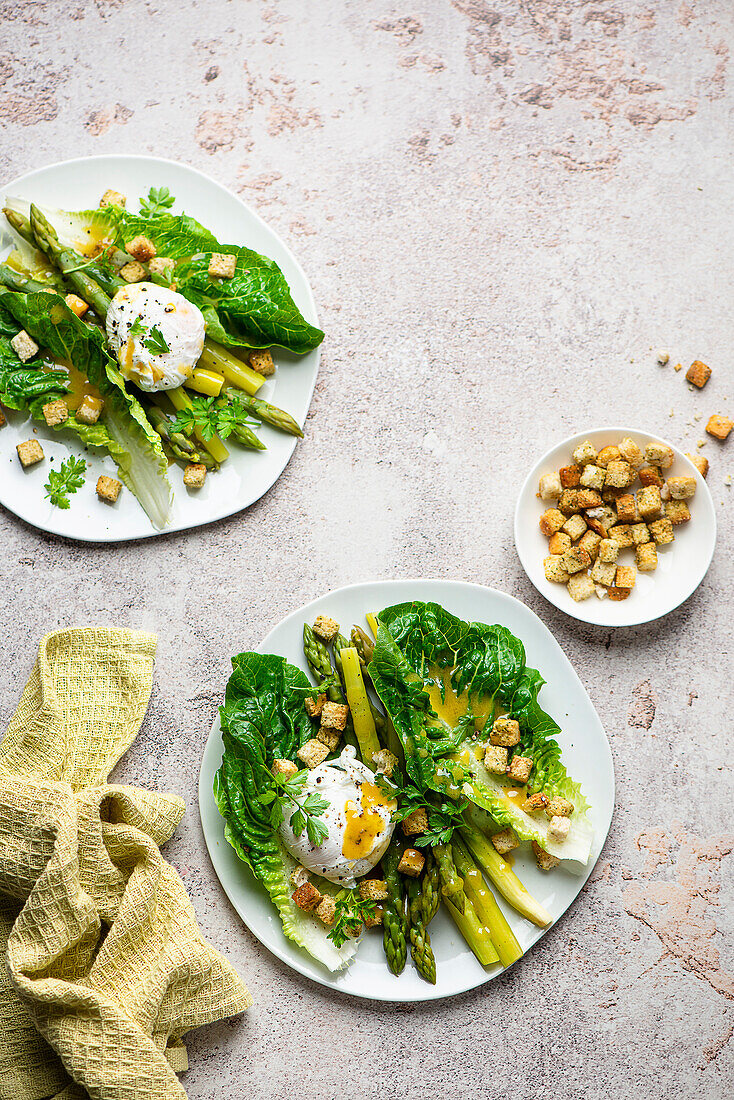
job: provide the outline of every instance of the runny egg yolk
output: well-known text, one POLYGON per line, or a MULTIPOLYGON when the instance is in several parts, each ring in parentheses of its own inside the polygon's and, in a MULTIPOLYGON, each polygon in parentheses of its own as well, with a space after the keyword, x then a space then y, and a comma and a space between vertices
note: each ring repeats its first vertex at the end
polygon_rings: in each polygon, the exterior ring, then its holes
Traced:
POLYGON ((360 804, 353 800, 347 801, 345 806, 346 822, 343 836, 342 853, 346 858, 354 860, 369 856, 374 847, 377 837, 385 832, 385 816, 374 807, 384 807, 391 804, 375 784, 364 780, 360 789, 360 804))

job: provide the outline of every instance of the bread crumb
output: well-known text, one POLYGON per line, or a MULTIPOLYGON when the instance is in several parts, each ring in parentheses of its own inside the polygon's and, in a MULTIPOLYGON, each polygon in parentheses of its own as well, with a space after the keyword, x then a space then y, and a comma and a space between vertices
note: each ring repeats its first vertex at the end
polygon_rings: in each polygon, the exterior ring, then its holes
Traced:
POLYGON ((670 355, 667 349, 660 349, 657 354, 657 361, 658 365, 663 366, 667 365, 670 359, 670 355))
POLYGON ((678 372, 682 370, 682 365, 681 363, 677 363, 674 367, 674 371, 678 372))

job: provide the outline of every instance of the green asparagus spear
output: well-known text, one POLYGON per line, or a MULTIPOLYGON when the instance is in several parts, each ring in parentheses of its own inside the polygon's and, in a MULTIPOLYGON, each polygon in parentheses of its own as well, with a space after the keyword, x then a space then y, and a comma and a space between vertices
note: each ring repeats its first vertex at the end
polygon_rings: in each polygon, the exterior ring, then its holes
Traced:
POLYGON ((456 866, 463 879, 466 896, 471 902, 480 921, 489 933, 502 965, 507 968, 524 954, 494 896, 487 886, 466 845, 456 830, 452 838, 452 849, 456 866))
POLYGON ((409 935, 411 946, 411 955, 417 970, 422 977, 431 984, 435 984, 436 978, 435 958, 433 953, 425 919, 426 911, 426 904, 423 894, 422 879, 412 877, 408 880, 407 888, 409 927, 409 935))
MULTIPOLYGON (((343 689, 346 692, 341 655, 341 650, 350 647, 350 643, 343 635, 339 634, 334 640, 333 645, 334 662, 343 689)), ((385 715, 380 712, 373 704, 371 700, 369 700, 370 709, 374 720, 376 729, 381 741, 385 728, 385 715)))
POLYGON ((189 463, 196 463, 203 462, 208 465, 191 441, 182 433, 171 431, 171 422, 160 407, 151 403, 145 403, 146 414, 150 422, 176 459, 189 463))
POLYGON ((19 272, 5 264, 0 264, 0 284, 15 292, 45 292, 51 290, 57 290, 52 281, 42 282, 19 272))
POLYGON ((235 399, 244 411, 277 429, 298 437, 303 437, 303 432, 298 424, 289 413, 261 399, 248 395, 245 391, 233 389, 232 387, 224 387, 221 395, 231 401, 235 399))
POLYGON ((74 291, 92 306, 99 317, 105 320, 110 304, 110 296, 79 266, 80 256, 72 250, 63 248, 53 227, 35 205, 31 205, 30 214, 30 223, 36 245, 61 272, 74 291))
POLYGON ((399 975, 404 968, 407 956, 407 918, 405 910, 404 882, 397 869, 401 856, 401 844, 393 838, 382 860, 382 865, 388 897, 383 904, 383 943, 388 965, 393 974, 399 975))
POLYGON ((358 651, 362 663, 366 668, 371 661, 375 646, 375 643, 363 629, 357 625, 352 627, 351 638, 351 643, 358 651))
POLYGON ((422 894, 425 926, 428 926, 436 914, 441 900, 440 881, 440 873, 438 865, 430 849, 426 856, 426 863, 422 879, 422 894))
POLYGON ((449 844, 434 846, 433 853, 438 866, 442 893, 450 901, 463 913, 464 901, 463 882, 459 876, 454 861, 452 850, 449 844))
POLYGON ((332 702, 345 703, 346 699, 337 677, 335 677, 330 657, 326 645, 316 637, 309 623, 304 623, 303 634, 303 644, 305 657, 315 679, 319 690, 325 690, 332 702))

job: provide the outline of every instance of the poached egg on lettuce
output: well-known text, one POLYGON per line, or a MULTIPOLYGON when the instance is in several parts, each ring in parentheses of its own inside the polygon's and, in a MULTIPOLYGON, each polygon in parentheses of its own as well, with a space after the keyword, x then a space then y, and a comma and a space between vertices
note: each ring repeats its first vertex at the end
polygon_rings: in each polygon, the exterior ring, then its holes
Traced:
POLYGON ((349 887, 375 867, 386 851, 394 830, 393 816, 398 804, 389 798, 377 784, 375 774, 364 764, 356 760, 356 749, 348 745, 337 760, 324 763, 310 771, 303 789, 304 797, 315 791, 328 805, 321 818, 328 830, 327 838, 318 846, 312 844, 305 833, 297 837, 290 825, 291 814, 286 810, 279 832, 285 849, 307 870, 332 882, 349 887))
POLYGON ((167 390, 181 386, 190 375, 203 350, 205 334, 205 321, 200 309, 177 292, 150 282, 140 282, 121 287, 113 297, 106 320, 108 342, 117 358, 122 376, 147 392, 167 390))

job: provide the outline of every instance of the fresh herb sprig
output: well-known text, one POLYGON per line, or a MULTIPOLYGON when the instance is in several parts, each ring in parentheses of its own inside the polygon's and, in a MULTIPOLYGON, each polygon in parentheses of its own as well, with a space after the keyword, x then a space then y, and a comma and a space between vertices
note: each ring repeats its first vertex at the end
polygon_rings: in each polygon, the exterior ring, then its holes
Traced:
POLYGON ((333 925, 327 937, 337 948, 341 948, 348 938, 353 938, 359 935, 366 918, 374 917, 376 909, 376 902, 372 899, 363 899, 357 891, 344 889, 335 896, 335 916, 333 925))
POLYGON ((172 425, 172 430, 191 436, 196 432, 200 432, 202 440, 209 441, 216 434, 225 440, 237 426, 252 427, 259 426, 258 422, 250 419, 235 396, 230 403, 221 402, 219 398, 198 396, 191 399, 190 405, 179 411, 172 425))
POLYGON ((161 212, 169 209, 173 206, 175 199, 170 193, 168 187, 156 188, 151 187, 148 193, 147 199, 143 198, 139 199, 140 205, 140 214, 151 217, 161 212))
POLYGON ((274 830, 285 820, 284 808, 288 803, 296 805, 296 809, 290 817, 290 825, 296 837, 300 837, 306 831, 309 841, 317 847, 328 837, 328 830, 324 822, 319 819, 330 805, 318 792, 314 791, 302 797, 308 773, 304 769, 288 779, 270 772, 275 785, 260 798, 262 804, 271 806, 270 815, 270 823, 274 830))
POLYGON ((44 486, 47 491, 45 495, 53 505, 63 509, 70 509, 69 495, 74 493, 84 484, 84 473, 87 467, 86 461, 72 456, 60 465, 60 469, 49 471, 49 480, 44 486))
POLYGON ((465 823, 464 814, 467 803, 463 798, 453 799, 440 790, 420 791, 416 786, 394 773, 389 783, 381 776, 377 776, 377 784, 389 798, 397 798, 398 808, 393 815, 393 821, 401 822, 417 809, 426 809, 429 828, 411 839, 415 847, 431 847, 437 844, 445 844, 449 842, 455 829, 465 823))
POLYGON ((129 334, 134 337, 140 337, 143 347, 153 354, 162 354, 168 352, 170 349, 159 327, 154 324, 150 329, 143 320, 141 316, 137 316, 130 327, 129 334))

